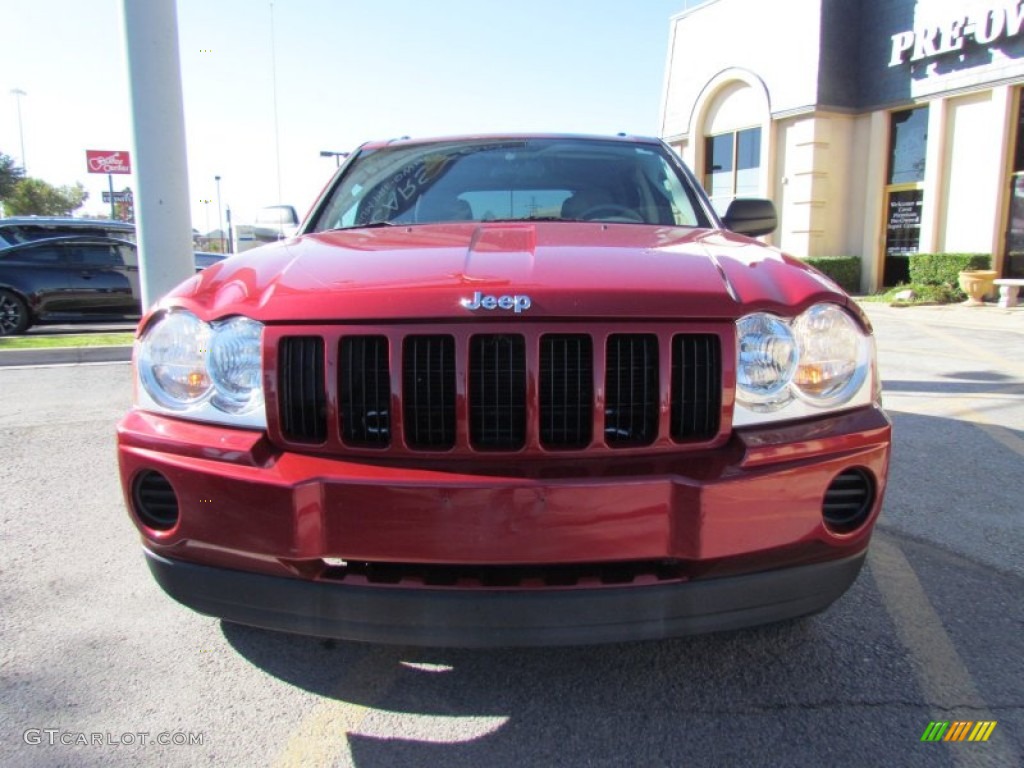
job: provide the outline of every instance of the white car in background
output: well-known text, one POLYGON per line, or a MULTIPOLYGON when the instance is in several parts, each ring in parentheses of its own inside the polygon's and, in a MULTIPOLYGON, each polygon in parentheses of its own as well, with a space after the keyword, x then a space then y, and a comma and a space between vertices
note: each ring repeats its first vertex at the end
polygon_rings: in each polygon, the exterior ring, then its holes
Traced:
POLYGON ((271 242, 292 237, 296 234, 300 221, 296 209, 288 204, 263 207, 258 213, 255 220, 253 233, 256 244, 271 242))

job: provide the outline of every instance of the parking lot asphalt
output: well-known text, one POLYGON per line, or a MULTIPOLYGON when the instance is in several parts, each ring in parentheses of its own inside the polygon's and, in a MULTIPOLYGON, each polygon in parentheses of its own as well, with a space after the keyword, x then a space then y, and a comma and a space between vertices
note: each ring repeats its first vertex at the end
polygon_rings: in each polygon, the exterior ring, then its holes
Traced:
POLYGON ((114 422, 130 404, 131 370, 123 362, 0 369, 0 439, 5 447, 0 471, 0 764, 23 766, 221 765, 496 766, 552 765, 1017 766, 1024 755, 1024 433, 1024 312, 994 308, 867 306, 875 327, 887 407, 895 427, 893 462, 885 506, 864 572, 845 597, 817 617, 757 629, 662 642, 574 648, 476 651, 373 646, 284 635, 221 623, 179 607, 152 583, 123 505, 114 456, 114 422), (923 743, 920 736, 931 721, 997 722, 987 743, 923 743), (162 733, 190 743, 155 744, 162 733))

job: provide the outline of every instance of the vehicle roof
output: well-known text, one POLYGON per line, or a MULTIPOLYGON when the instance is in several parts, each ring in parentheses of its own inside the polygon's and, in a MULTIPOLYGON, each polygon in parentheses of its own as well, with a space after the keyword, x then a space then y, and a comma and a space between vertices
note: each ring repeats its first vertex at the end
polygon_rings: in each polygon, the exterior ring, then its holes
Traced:
POLYGON ((136 229, 134 224, 116 220, 102 219, 93 219, 68 217, 22 216, 20 217, 6 217, 0 218, 0 227, 22 226, 61 227, 80 227, 120 229, 127 231, 136 229))
POLYGON ((113 244, 130 247, 134 249, 138 247, 136 243, 116 237, 87 233, 77 235, 71 234, 31 240, 8 244, 0 239, 0 253, 7 254, 20 250, 27 250, 32 248, 52 246, 56 244, 113 244))
POLYGON ((402 137, 397 139, 369 141, 362 145, 361 149, 376 149, 397 146, 412 146, 439 143, 450 143, 466 141, 492 141, 545 139, 552 140, 611 141, 634 144, 639 143, 661 145, 661 140, 654 137, 629 135, 625 134, 607 135, 556 133, 531 133, 488 133, 416 138, 412 137, 402 137))

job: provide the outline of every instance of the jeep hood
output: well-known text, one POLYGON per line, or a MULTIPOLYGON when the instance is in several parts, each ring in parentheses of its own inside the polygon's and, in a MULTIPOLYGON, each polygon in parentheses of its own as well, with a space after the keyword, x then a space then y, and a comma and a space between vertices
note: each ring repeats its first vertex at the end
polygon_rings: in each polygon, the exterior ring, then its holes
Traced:
POLYGON ((495 222, 357 229, 305 235, 237 255, 212 266, 180 286, 157 306, 185 306, 207 320, 239 313, 266 323, 363 321, 484 320, 519 318, 644 318, 731 319, 752 311, 767 310, 790 315, 821 299, 847 304, 845 296, 832 282, 807 266, 751 239, 719 231, 609 223, 499 223, 495 222), (461 303, 479 294, 485 297, 529 297, 529 308, 518 315, 511 309, 468 309, 461 303))

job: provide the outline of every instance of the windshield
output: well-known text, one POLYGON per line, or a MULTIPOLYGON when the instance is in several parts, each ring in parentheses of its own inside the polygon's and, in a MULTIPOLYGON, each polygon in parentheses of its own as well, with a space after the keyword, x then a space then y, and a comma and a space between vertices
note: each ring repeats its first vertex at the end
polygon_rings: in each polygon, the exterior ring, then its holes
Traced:
POLYGON ((465 221, 595 221, 668 226, 709 226, 691 187, 664 150, 656 145, 583 139, 546 138, 518 140, 469 140, 363 150, 354 158, 318 213, 312 231, 359 227, 465 221))

